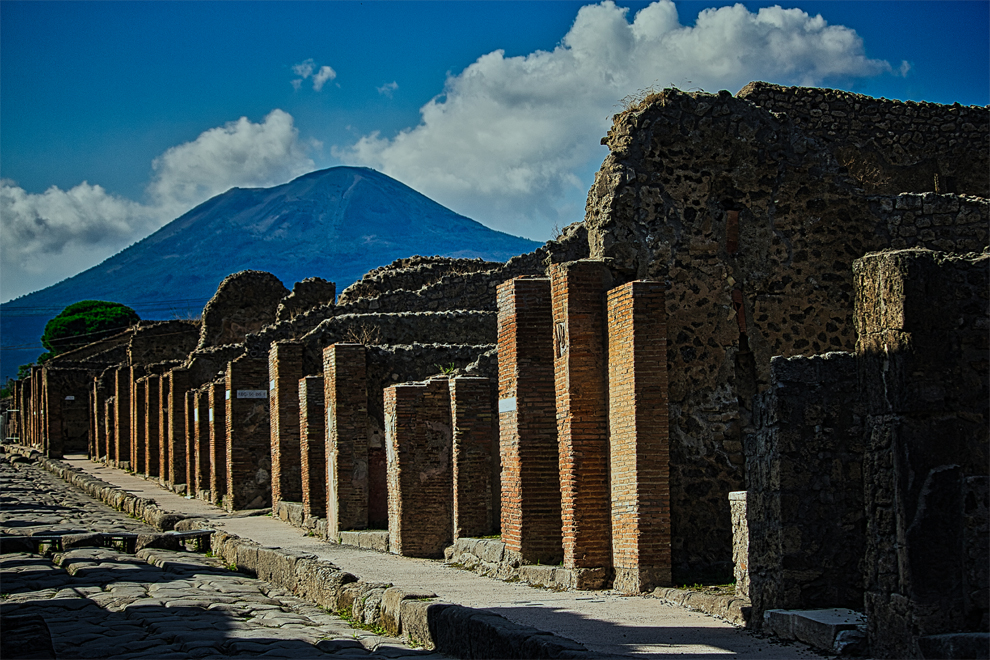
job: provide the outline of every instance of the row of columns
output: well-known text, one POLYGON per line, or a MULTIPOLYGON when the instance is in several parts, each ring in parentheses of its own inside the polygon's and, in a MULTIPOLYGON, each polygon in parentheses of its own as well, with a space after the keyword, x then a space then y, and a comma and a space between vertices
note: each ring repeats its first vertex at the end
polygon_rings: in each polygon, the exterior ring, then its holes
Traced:
POLYGON ((643 591, 671 583, 669 469, 664 288, 661 283, 638 281, 607 290, 608 274, 603 264, 588 260, 551 265, 550 278, 514 279, 499 286, 499 425, 502 463, 502 540, 527 563, 558 563, 577 572, 588 571, 589 585, 612 569, 615 574, 614 588, 624 591, 643 591))

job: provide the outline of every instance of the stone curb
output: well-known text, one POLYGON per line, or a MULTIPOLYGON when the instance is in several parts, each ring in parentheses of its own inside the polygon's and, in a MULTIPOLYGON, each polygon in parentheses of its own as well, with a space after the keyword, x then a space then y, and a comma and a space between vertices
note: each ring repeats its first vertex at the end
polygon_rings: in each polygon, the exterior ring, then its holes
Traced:
POLYGON ((650 597, 656 598, 666 603, 705 613, 720 618, 738 626, 747 627, 749 623, 751 604, 749 599, 734 595, 709 594, 696 591, 660 587, 651 592, 650 597))
MULTIPOLYGON (((510 621, 495 613, 438 601, 432 592, 410 592, 388 585, 375 610, 370 612, 374 603, 365 602, 360 619, 362 624, 381 628, 414 644, 460 658, 573 658, 590 659, 600 657, 574 641, 510 621)), ((228 567, 259 578, 335 613, 351 617, 361 595, 386 586, 380 583, 368 583, 313 555, 280 548, 270 548, 222 531, 214 531, 210 538, 211 552, 222 559, 228 567)), ((206 520, 163 511, 151 500, 136 497, 99 479, 72 470, 59 461, 45 458, 37 450, 15 446, 6 447, 37 461, 42 467, 93 497, 165 531, 172 530, 183 520, 181 527, 206 527, 206 520)))

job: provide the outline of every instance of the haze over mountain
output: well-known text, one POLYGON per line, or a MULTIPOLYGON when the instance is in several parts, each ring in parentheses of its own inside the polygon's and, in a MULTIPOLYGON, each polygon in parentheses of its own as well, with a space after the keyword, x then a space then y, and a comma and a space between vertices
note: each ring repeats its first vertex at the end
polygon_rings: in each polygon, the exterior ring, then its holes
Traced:
POLYGON ((82 299, 103 299, 133 306, 144 320, 197 316, 225 276, 248 268, 274 273, 290 289, 296 281, 315 276, 336 282, 338 293, 369 270, 400 258, 419 254, 482 258, 501 261, 537 248, 537 242, 494 231, 439 204, 386 175, 367 168, 337 167, 306 174, 288 183, 270 188, 232 189, 209 200, 98 265, 54 285, 0 305, 0 330, 3 348, 0 372, 3 381, 16 375, 17 366, 34 360, 42 351, 40 339, 45 323, 65 306, 82 299))

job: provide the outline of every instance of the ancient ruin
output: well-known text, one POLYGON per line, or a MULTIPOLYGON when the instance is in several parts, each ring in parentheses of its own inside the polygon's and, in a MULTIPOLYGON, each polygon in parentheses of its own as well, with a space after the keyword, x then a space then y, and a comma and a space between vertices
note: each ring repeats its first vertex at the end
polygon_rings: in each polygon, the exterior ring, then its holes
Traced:
MULTIPOLYGON (((375 270, 336 296, 335 285, 314 278, 288 289, 270 274, 247 271, 226 278, 198 322, 142 323, 114 337, 54 358, 16 384, 5 433, 54 457, 77 451, 233 510, 270 507, 275 514, 337 542, 362 543, 408 556, 447 557, 491 575, 574 588, 643 592, 687 582, 736 579, 737 610, 749 612, 749 625, 787 636, 789 610, 844 608, 865 614, 867 639, 874 657, 962 657, 990 636, 988 489, 990 109, 882 100, 839 91, 750 83, 735 96, 663 90, 618 114, 603 143, 611 149, 589 193, 585 219, 536 252, 501 263, 416 256, 375 270), (462 542, 496 533, 501 541, 462 542)), ((852 628, 831 649, 857 641, 852 628)))

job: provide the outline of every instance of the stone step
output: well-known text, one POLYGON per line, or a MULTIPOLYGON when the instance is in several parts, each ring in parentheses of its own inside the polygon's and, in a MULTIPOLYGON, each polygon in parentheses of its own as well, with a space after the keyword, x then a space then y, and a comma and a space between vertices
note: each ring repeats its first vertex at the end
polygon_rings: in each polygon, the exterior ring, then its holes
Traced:
POLYGON ((830 609, 796 610, 773 609, 764 612, 763 630, 785 640, 795 640, 805 643, 818 650, 841 655, 859 655, 865 651, 866 637, 866 618, 863 614, 847 608, 828 608, 830 609))

